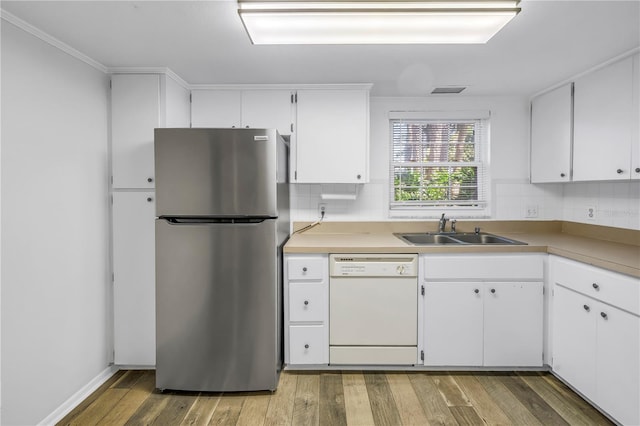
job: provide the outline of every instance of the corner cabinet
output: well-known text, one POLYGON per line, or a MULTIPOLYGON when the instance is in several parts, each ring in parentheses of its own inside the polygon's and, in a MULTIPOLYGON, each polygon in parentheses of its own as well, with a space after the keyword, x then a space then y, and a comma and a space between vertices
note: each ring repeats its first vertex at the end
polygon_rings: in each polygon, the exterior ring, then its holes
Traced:
POLYGON ((640 326, 640 280, 635 278, 554 256, 549 257, 550 280, 553 284, 553 320, 552 331, 553 349, 552 364, 553 372, 621 424, 640 425, 640 326))
POLYGON ((574 118, 574 166, 573 181, 610 180, 627 180, 640 178, 640 172, 635 172, 631 163, 632 143, 637 136, 633 134, 634 122, 638 120, 638 116, 633 114, 633 100, 634 75, 640 71, 634 68, 634 58, 629 57, 581 77, 575 81, 574 118))
POLYGON ((295 366, 327 365, 329 361, 329 346, 328 305, 329 301, 328 272, 328 254, 319 255, 285 255, 284 304, 284 361, 287 366, 295 366))
POLYGON ((566 84, 536 97, 531 101, 531 151, 530 166, 532 183, 583 181, 612 181, 640 179, 640 53, 622 59, 579 77, 572 83, 566 84))
POLYGON ((573 97, 573 84, 569 83, 535 98, 531 102, 531 183, 568 182, 571 178, 571 157, 572 127, 573 97))
POLYGON ((365 88, 332 90, 328 89, 297 90, 295 107, 296 115, 294 138, 295 153, 292 157, 292 171, 293 181, 299 183, 342 183, 355 184, 369 182, 369 84, 365 88))
POLYGON ((424 293, 424 366, 505 367, 541 367, 543 363, 543 256, 535 254, 513 255, 509 254, 489 255, 421 255, 421 265, 424 293))

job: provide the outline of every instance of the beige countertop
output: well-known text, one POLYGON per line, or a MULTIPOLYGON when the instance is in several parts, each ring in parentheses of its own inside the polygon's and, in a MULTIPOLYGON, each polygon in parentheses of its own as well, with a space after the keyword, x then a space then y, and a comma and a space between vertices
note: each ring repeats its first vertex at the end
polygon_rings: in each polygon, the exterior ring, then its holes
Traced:
MULTIPOLYGON (((419 246, 408 244, 393 234, 397 233, 432 232, 437 228, 437 222, 423 221, 419 222, 325 222, 306 231, 293 234, 283 249, 285 253, 500 253, 539 252, 553 254, 640 278, 640 231, 556 221, 478 221, 458 222, 458 232, 472 232, 476 226, 480 226, 481 230, 523 242, 528 245, 463 245, 419 246)), ((301 229, 309 223, 296 223, 293 229, 301 229)))

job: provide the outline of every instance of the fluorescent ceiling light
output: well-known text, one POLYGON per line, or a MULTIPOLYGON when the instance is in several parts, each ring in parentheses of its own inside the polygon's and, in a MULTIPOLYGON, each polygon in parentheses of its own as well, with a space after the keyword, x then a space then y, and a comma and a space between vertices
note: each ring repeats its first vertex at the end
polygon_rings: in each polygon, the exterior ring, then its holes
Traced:
POLYGON ((316 1, 298 1, 238 0, 238 12, 253 44, 382 44, 485 43, 512 19, 521 10, 517 6, 520 0, 504 0, 394 1, 338 1, 334 0, 316 1))

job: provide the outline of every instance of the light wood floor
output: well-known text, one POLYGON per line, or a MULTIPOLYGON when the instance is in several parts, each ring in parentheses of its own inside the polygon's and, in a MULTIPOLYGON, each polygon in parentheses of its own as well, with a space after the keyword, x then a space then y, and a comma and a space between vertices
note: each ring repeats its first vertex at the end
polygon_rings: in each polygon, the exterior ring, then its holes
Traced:
POLYGON ((61 421, 59 425, 239 425, 391 425, 611 425, 608 420, 553 376, 546 373, 369 372, 283 372, 277 392, 220 394, 216 393, 159 393, 154 389, 156 372, 131 370, 119 372, 61 421))

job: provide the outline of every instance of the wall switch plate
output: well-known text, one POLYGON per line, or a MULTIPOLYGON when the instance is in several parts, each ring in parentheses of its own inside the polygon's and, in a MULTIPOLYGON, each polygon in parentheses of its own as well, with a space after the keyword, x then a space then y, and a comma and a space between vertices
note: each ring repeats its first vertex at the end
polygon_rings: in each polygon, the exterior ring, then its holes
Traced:
POLYGON ((538 205, 534 205, 532 204, 526 206, 525 217, 528 218, 537 218, 538 216, 538 205))
POLYGON ((326 203, 318 203, 318 218, 323 218, 323 214, 326 215, 326 203))
POLYGON ((589 220, 596 220, 596 210, 595 206, 587 206, 586 209, 586 219, 589 220))

